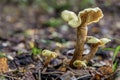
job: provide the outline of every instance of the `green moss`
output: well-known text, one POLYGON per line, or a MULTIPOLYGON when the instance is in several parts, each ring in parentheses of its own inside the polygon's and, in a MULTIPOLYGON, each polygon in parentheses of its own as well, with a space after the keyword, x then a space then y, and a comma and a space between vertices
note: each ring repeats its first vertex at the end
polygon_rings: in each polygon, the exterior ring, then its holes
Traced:
POLYGON ((34 48, 33 47, 31 51, 34 56, 41 54, 42 51, 43 50, 35 47, 34 48))
POLYGON ((6 54, 2 52, 0 52, 0 59, 2 57, 6 57, 6 54))

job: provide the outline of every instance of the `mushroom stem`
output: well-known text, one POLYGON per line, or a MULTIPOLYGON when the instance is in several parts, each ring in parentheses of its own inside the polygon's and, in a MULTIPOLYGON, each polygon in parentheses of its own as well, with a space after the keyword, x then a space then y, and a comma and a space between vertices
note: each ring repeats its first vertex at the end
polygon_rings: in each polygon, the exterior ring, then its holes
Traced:
POLYGON ((92 59, 95 55, 98 49, 99 45, 100 44, 92 44, 91 49, 89 53, 90 54, 88 54, 82 58, 84 59, 82 60, 86 60, 87 62, 91 61, 89 60, 92 59))
POLYGON ((85 23, 82 23, 77 29, 77 38, 76 43, 75 50, 72 60, 70 62, 70 67, 74 68, 73 62, 76 60, 82 60, 82 56, 84 49, 84 45, 86 41, 87 33, 87 27, 85 23))
POLYGON ((47 57, 45 60, 44 67, 47 67, 51 60, 51 57, 47 57))
MULTIPOLYGON (((75 50, 72 60, 71 60, 69 65, 71 65, 69 66, 73 68, 77 68, 79 67, 74 67, 73 63, 74 63, 75 60, 80 60, 80 61, 82 60, 82 56, 84 49, 84 45, 86 41, 87 33, 87 25, 98 22, 103 16, 102 10, 100 8, 96 7, 97 8, 89 8, 79 12, 78 17, 74 12, 66 10, 63 11, 61 16, 62 16, 63 19, 68 22, 69 25, 75 28, 77 28, 77 38, 76 43, 75 50)), ((93 52, 94 52, 94 50, 90 50, 93 52)))

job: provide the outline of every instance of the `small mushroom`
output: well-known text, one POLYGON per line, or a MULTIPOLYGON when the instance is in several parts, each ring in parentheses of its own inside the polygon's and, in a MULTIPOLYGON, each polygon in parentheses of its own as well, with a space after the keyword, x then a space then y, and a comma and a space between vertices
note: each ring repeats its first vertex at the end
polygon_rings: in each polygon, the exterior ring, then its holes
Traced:
POLYGON ((87 36, 86 42, 89 43, 100 43, 101 42, 100 39, 97 38, 92 36, 87 36))
POLYGON ((76 60, 82 60, 82 56, 84 51, 84 45, 86 41, 88 29, 87 30, 87 25, 91 24, 92 23, 98 22, 103 16, 103 14, 100 8, 96 7, 97 8, 89 8, 79 12, 78 16, 76 16, 76 14, 74 12, 66 10, 63 11, 61 15, 64 20, 68 22, 69 25, 75 28, 77 28, 77 37, 75 49, 73 57, 71 61, 70 62, 70 67, 73 67, 74 68, 73 62, 76 60))
POLYGON ((105 38, 99 39, 95 37, 91 36, 88 36, 86 41, 88 41, 86 42, 92 44, 91 49, 88 55, 84 56, 83 59, 84 60, 88 61, 87 62, 94 57, 94 56, 98 49, 98 47, 104 46, 104 45, 112 40, 105 38))
POLYGON ((54 52, 49 50, 43 50, 41 54, 41 55, 45 57, 45 60, 44 67, 47 67, 51 60, 52 59, 56 58, 57 57, 57 53, 54 52))
POLYGON ((86 62, 86 60, 83 61, 79 60, 75 60, 73 63, 74 66, 78 68, 85 67, 87 67, 86 62))
POLYGON ((60 54, 60 50, 65 47, 64 46, 62 43, 56 42, 55 45, 56 45, 55 52, 58 52, 56 53, 60 54))

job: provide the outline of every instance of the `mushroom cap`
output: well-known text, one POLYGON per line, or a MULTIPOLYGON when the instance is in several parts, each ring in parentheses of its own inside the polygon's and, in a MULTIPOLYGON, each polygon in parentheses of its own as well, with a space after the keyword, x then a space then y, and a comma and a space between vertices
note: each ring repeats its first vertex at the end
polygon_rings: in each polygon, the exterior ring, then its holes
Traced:
POLYGON ((56 58, 57 56, 58 55, 54 52, 49 50, 43 50, 42 52, 42 56, 47 57, 56 58))
POLYGON ((99 46, 102 46, 111 41, 110 39, 106 38, 99 39, 95 37, 91 36, 87 36, 87 38, 86 42, 88 43, 95 44, 99 44, 99 46))
POLYGON ((96 7, 97 8, 92 8, 84 9, 84 10, 79 12, 78 16, 81 20, 82 23, 90 24, 93 23, 98 22, 103 16, 102 10, 100 8, 96 7))
POLYGON ((86 42, 88 43, 97 44, 95 43, 100 43, 101 42, 100 39, 97 38, 92 36, 87 36, 87 38, 86 42))
POLYGON ((64 10, 63 12, 62 10, 61 16, 63 19, 63 20, 67 21, 70 26, 74 28, 78 27, 81 23, 81 20, 79 20, 77 15, 73 12, 68 10, 64 10))
POLYGON ((83 61, 79 60, 75 60, 73 63, 74 66, 77 67, 84 66, 82 67, 87 67, 86 62, 86 60, 83 61))
POLYGON ((90 8, 84 9, 84 10, 79 12, 78 17, 74 12, 67 10, 62 11, 61 16, 64 20, 68 22, 68 23, 71 27, 75 28, 80 27, 78 26, 82 23, 88 24, 86 25, 93 23, 98 22, 103 16, 102 10, 100 8, 96 7, 97 8, 90 8))
POLYGON ((64 10, 63 12, 62 10, 61 16, 65 21, 69 21, 73 19, 75 20, 79 20, 78 19, 77 15, 73 12, 68 10, 64 10))
POLYGON ((102 42, 102 46, 103 45, 111 41, 111 40, 107 38, 103 38, 99 40, 102 42))

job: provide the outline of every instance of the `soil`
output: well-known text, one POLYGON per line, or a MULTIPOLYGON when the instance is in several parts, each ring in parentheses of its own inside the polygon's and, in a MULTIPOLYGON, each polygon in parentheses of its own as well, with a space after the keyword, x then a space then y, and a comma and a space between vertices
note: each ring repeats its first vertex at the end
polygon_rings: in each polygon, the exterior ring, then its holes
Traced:
MULTIPOLYGON (((45 11, 40 10, 38 7, 30 6, 22 7, 14 5, 0 5, 0 51, 5 53, 8 57, 9 54, 8 61, 8 63, 10 71, 0 74, 0 76, 2 76, 7 80, 113 80, 113 75, 114 73, 112 67, 112 61, 113 51, 107 51, 100 48, 99 49, 94 58, 88 63, 88 67, 87 68, 77 69, 73 69, 68 66, 69 62, 73 55, 76 37, 76 29, 72 28, 65 23, 63 21, 60 16, 60 14, 55 11, 51 12, 53 13, 48 13, 45 11), (44 67, 43 65, 45 60, 45 58, 40 56, 36 56, 32 54, 30 43, 35 45, 36 48, 41 49, 46 49, 50 50, 55 51, 59 54, 57 58, 56 59, 52 59, 48 67, 44 67), (60 24, 52 24, 48 23, 50 19, 55 19, 59 20, 60 24), (60 48, 55 44, 57 43, 61 43, 60 44, 65 46, 60 48), (9 58, 12 57, 13 59, 9 58)), ((104 18, 100 20, 100 22, 90 25, 89 26, 88 35, 93 36, 100 38, 106 37, 111 39, 111 42, 106 45, 105 47, 110 48, 115 48, 120 45, 120 15, 120 11, 119 10, 120 6, 117 2, 116 5, 114 4, 108 7, 104 6, 98 5, 103 11, 104 15, 104 18)), ((89 53, 88 52, 90 48, 89 44, 85 44, 85 53, 89 53)), ((119 53, 118 54, 117 58, 119 59, 120 58, 119 53)))

